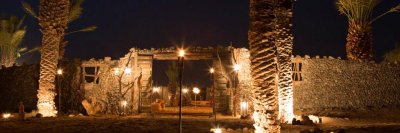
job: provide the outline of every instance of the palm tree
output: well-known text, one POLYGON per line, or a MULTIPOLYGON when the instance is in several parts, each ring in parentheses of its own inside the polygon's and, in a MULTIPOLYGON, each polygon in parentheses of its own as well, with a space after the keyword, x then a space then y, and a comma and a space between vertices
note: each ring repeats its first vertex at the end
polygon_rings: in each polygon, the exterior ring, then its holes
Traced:
POLYGON ((26 32, 26 26, 22 25, 24 19, 19 19, 19 18, 15 16, 11 16, 8 18, 0 18, 0 55, 1 59, 0 61, 0 65, 7 67, 9 67, 16 63, 16 60, 23 55, 38 50, 38 48, 34 48, 30 50, 29 50, 25 47, 21 47, 20 45, 25 36, 26 32))
MULTIPOLYGON (((82 7, 82 3, 85 1, 83 0, 69 0, 70 2, 70 10, 68 18, 68 25, 72 22, 78 19, 82 14, 83 9, 82 7)), ((27 13, 31 16, 38 19, 38 17, 35 11, 29 3, 22 1, 22 6, 26 13, 27 13)), ((65 51, 65 47, 67 46, 68 42, 69 41, 64 40, 64 35, 63 37, 59 47, 59 59, 62 59, 64 55, 65 51)), ((96 30, 97 28, 97 27, 93 25, 91 26, 90 26, 77 30, 66 33, 65 35, 68 35, 79 32, 90 32, 96 30)))
POLYGON ((59 53, 58 49, 64 35, 67 27, 70 5, 69 0, 39 0, 39 23, 41 30, 42 34, 42 45, 41 52, 40 71, 38 97, 38 103, 37 105, 39 113, 46 117, 55 116, 57 112, 55 108, 54 98, 55 94, 55 76, 57 68, 58 62, 59 53))
POLYGON ((400 4, 375 18, 372 17, 373 11, 375 7, 379 4, 381 0, 337 0, 337 6, 340 13, 345 15, 348 19, 348 32, 346 40, 347 40, 346 47, 347 58, 350 60, 361 60, 359 61, 368 60, 373 60, 373 42, 372 23, 374 22, 383 16, 389 13, 395 12, 400 10, 400 4))
POLYGON ((283 0, 279 1, 274 9, 275 16, 276 18, 275 22, 277 23, 274 31, 276 40, 275 41, 277 48, 278 77, 278 92, 279 114, 279 118, 281 122, 291 122, 292 118, 294 118, 293 107, 292 74, 291 60, 293 43, 293 38, 291 33, 292 15, 292 0, 283 0))
POLYGON ((274 8, 277 0, 250 0, 250 23, 248 35, 249 44, 250 48, 251 72, 253 83, 253 97, 254 107, 253 118, 255 122, 254 126, 257 133, 272 132, 278 132, 279 128, 277 120, 278 112, 276 80, 277 72, 276 67, 277 63, 276 62, 277 54, 275 41, 273 36, 274 34, 273 32, 275 24, 274 19, 275 19, 274 8))

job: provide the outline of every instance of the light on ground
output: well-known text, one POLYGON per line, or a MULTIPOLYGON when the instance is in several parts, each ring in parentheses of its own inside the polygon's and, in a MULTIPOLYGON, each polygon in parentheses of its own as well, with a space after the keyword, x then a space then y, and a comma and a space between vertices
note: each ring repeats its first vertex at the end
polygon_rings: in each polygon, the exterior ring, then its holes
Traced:
POLYGON ((12 116, 11 115, 10 113, 4 113, 3 116, 3 118, 7 119, 12 116))

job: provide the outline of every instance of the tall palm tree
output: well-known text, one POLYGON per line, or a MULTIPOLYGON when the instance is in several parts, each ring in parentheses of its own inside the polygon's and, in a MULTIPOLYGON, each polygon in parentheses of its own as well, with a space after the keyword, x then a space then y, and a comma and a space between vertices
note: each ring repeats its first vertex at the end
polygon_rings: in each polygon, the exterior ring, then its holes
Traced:
POLYGON ((41 62, 40 60, 40 74, 38 96, 38 103, 37 105, 39 113, 46 117, 55 116, 57 112, 55 108, 54 98, 55 94, 55 76, 58 63, 59 51, 59 46, 65 33, 65 30, 67 27, 70 5, 68 0, 39 0, 39 24, 41 29, 42 35, 41 62))
POLYGON ((346 47, 347 58, 350 60, 358 60, 362 61, 369 60, 373 60, 373 42, 372 23, 388 13, 395 12, 400 10, 400 4, 375 18, 372 17, 373 12, 375 7, 379 4, 381 0, 337 0, 337 6, 340 13, 345 15, 348 19, 348 32, 346 40, 347 40, 346 47))
POLYGON ((276 20, 275 30, 274 30, 276 40, 275 41, 277 48, 278 77, 278 92, 279 114, 279 118, 281 122, 291 122, 292 118, 294 118, 293 107, 292 74, 291 60, 293 43, 293 38, 291 33, 292 17, 292 0, 279 0, 277 4, 274 9, 276 20))
POLYGON ((279 128, 277 119, 278 113, 277 95, 276 80, 277 72, 276 67, 277 63, 276 62, 277 54, 275 42, 273 37, 274 33, 273 32, 275 24, 274 19, 275 19, 274 8, 277 0, 250 0, 250 22, 248 36, 249 43, 250 47, 251 73, 253 80, 253 97, 254 107, 253 118, 255 122, 254 126, 257 133, 272 132, 278 132, 279 128))
MULTIPOLYGON (((82 4, 84 1, 85 0, 69 0, 70 2, 69 10, 70 10, 68 18, 68 25, 72 22, 76 20, 82 15, 83 11, 82 4)), ((29 3, 22 1, 22 6, 26 13, 35 18, 39 18, 36 13, 35 11, 29 3)), ((62 59, 64 55, 65 51, 65 47, 67 46, 68 42, 69 41, 64 40, 64 35, 63 37, 59 47, 59 59, 62 59)), ((96 30, 97 28, 97 27, 93 25, 81 29, 66 33, 65 35, 67 35, 79 32, 90 32, 96 30)))
POLYGON ((2 65, 6 67, 9 67, 16 63, 16 60, 23 55, 35 51, 39 50, 38 49, 37 47, 29 50, 25 47, 21 47, 20 45, 25 36, 26 32, 26 26, 23 26, 23 20, 25 19, 19 19, 19 18, 15 16, 12 16, 8 17, 0 18, 0 55, 1 59, 0 60, 0 65, 2 65))

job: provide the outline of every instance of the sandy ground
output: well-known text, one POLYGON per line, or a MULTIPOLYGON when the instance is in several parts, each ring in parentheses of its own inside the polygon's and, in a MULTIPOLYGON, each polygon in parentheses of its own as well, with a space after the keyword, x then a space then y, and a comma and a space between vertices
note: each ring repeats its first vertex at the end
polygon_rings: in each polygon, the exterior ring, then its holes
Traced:
MULTIPOLYGON (((165 115, 160 115, 140 114, 142 115, 121 117, 117 116, 95 117, 87 117, 83 116, 77 117, 42 118, 30 118, 24 121, 20 121, 15 119, 2 120, 0 123, 0 133, 40 133, 55 132, 59 133, 61 132, 65 133, 88 132, 93 132, 97 133, 110 132, 123 133, 127 132, 136 133, 175 133, 179 131, 179 120, 177 116, 165 115)), ((206 133, 210 132, 210 129, 214 127, 214 117, 210 118, 209 116, 184 116, 183 121, 183 131, 187 133, 206 133)), ((242 120, 230 117, 222 116, 217 116, 218 124, 221 127, 236 129, 237 128, 252 128, 252 124, 251 120, 242 120)))
MULTIPOLYGON (((47 118, 30 118, 24 121, 13 118, 0 120, 0 133, 78 133, 82 132, 87 133, 99 133, 112 132, 123 133, 127 132, 134 133, 177 133, 179 130, 179 124, 178 117, 174 114, 140 114, 140 115, 120 117, 122 116, 109 116, 93 117, 83 116, 69 117, 47 118)), ((314 131, 316 127, 327 133, 335 133, 341 129, 346 133, 400 133, 400 120, 394 119, 354 119, 332 118, 322 117, 323 124, 317 124, 312 126, 296 125, 281 125, 281 133, 298 133, 305 130, 314 131)), ((214 117, 204 116, 185 115, 183 119, 183 131, 186 133, 210 133, 210 129, 214 127, 214 117)), ((230 133, 243 133, 243 129, 245 128, 248 133, 254 132, 252 125, 252 120, 244 120, 228 116, 217 115, 218 126, 227 129, 231 129, 230 133)), ((225 130, 224 133, 228 131, 225 130)))

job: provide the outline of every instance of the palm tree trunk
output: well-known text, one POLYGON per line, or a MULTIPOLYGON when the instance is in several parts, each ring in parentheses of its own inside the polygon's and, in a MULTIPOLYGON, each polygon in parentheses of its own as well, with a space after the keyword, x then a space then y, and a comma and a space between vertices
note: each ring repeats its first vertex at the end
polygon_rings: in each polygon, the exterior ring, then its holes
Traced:
POLYGON ((41 28, 42 36, 42 45, 40 67, 40 74, 38 96, 38 102, 37 106, 39 111, 44 117, 55 116, 57 112, 55 106, 54 100, 55 94, 55 76, 57 68, 59 52, 59 47, 61 39, 64 34, 67 25, 69 10, 69 0, 40 0, 40 4, 39 11, 40 11, 39 18, 39 24, 41 28))
POLYGON ((291 119, 294 118, 293 107, 292 74, 291 60, 293 44, 293 38, 291 33, 292 13, 292 0, 281 0, 278 4, 275 9, 276 21, 277 23, 275 31, 276 43, 277 47, 278 65, 278 92, 279 114, 279 118, 281 122, 291 122, 291 119))
POLYGON ((275 17, 273 12, 273 8, 276 1, 274 0, 250 0, 250 25, 248 34, 248 38, 250 47, 251 61, 251 73, 253 80, 253 95, 254 109, 253 118, 255 122, 254 126, 257 133, 274 132, 279 132, 279 126, 277 120, 278 112, 276 78, 277 74, 276 69, 276 48, 275 43, 272 36, 273 36, 274 23, 273 20, 275 17))
POLYGON ((372 39, 373 36, 372 31, 371 25, 367 24, 368 25, 362 25, 353 20, 349 20, 349 26, 348 30, 346 48, 347 58, 350 60, 368 61, 373 60, 373 56, 372 45, 373 44, 372 39))

